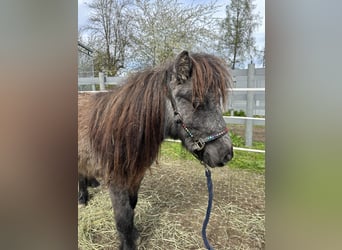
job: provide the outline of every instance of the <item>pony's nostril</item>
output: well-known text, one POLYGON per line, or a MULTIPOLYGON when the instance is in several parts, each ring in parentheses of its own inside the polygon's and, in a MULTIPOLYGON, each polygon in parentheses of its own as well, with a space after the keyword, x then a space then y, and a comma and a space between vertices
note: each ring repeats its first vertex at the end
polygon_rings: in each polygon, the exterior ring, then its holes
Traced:
POLYGON ((231 149, 231 151, 226 155, 224 159, 226 163, 227 162, 230 161, 233 157, 234 156, 233 149, 231 149))

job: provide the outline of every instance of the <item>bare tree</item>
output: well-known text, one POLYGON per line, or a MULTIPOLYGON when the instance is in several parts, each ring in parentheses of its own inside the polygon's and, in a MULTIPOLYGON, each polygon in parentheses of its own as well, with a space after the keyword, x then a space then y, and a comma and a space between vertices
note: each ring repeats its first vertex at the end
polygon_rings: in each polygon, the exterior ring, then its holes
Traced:
POLYGON ((94 0, 87 4, 91 12, 88 24, 82 29, 89 32, 95 47, 96 47, 95 64, 95 68, 98 70, 105 70, 108 75, 116 75, 120 69, 124 67, 125 63, 125 58, 126 48, 129 44, 130 30, 130 18, 128 18, 129 8, 132 4, 132 0, 94 0))
POLYGON ((223 50, 228 52, 228 56, 234 70, 237 63, 244 63, 246 59, 253 60, 253 58, 256 54, 255 38, 253 37, 253 33, 260 24, 260 18, 259 14, 254 14, 253 12, 257 6, 253 2, 255 0, 231 0, 230 4, 226 6, 226 17, 223 21, 221 27, 222 30, 221 47, 223 50))
POLYGON ((93 0, 88 4, 91 14, 87 24, 82 30, 87 32, 88 40, 87 46, 94 48, 94 58, 95 72, 106 70, 109 75, 115 75, 119 73, 124 73, 124 70, 130 70, 148 66, 153 66, 158 64, 173 56, 183 49, 208 52, 215 50, 213 45, 218 38, 217 20, 212 17, 219 8, 215 1, 205 4, 190 3, 177 0, 93 0))
POLYGON ((216 34, 214 30, 215 21, 212 17, 218 7, 214 2, 207 4, 193 4, 188 5, 182 4, 177 0, 157 0, 153 1, 145 0, 138 0, 134 9, 135 30, 132 37, 133 45, 132 50, 135 62, 139 61, 138 66, 144 66, 148 65, 153 66, 164 61, 168 58, 173 56, 182 49, 195 50, 200 48, 204 51, 206 42, 213 40, 216 34))

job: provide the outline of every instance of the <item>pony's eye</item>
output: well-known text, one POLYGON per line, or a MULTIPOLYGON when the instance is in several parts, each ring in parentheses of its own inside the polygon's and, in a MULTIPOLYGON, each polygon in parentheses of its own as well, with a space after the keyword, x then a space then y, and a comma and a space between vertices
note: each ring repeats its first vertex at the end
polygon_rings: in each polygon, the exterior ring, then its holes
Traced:
POLYGON ((194 99, 192 103, 194 109, 198 109, 196 110, 200 109, 205 106, 205 101, 201 101, 200 99, 196 98, 195 97, 195 101, 194 99))
POLYGON ((194 101, 192 104, 194 109, 198 109, 201 105, 202 104, 198 101, 194 101))

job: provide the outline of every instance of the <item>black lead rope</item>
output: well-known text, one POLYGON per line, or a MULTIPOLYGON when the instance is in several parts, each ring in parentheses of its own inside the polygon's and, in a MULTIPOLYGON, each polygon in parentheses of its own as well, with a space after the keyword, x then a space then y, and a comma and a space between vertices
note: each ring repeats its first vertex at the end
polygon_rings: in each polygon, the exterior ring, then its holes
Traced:
POLYGON ((205 247, 209 250, 214 250, 214 249, 210 244, 207 238, 206 233, 206 229, 209 222, 212 205, 213 197, 213 186, 211 176, 211 172, 205 165, 205 174, 207 179, 208 197, 208 202, 206 214, 205 218, 203 222, 202 231, 202 237, 205 247))

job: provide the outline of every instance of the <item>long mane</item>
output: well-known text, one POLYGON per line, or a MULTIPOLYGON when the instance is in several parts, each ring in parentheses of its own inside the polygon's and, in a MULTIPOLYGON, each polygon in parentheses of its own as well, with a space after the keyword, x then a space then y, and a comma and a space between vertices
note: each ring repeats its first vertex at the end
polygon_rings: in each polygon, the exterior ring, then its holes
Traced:
POLYGON ((131 186, 142 179, 146 169, 152 164, 158 153, 160 145, 164 137, 165 107, 165 96, 166 86, 164 82, 163 69, 151 69, 136 74, 128 78, 125 84, 114 92, 105 93, 95 97, 93 112, 90 120, 89 133, 91 143, 100 162, 105 169, 105 178, 108 183, 113 181, 118 184, 131 186))
MULTIPOLYGON (((128 78, 125 83, 114 91, 98 94, 94 96, 89 122, 89 136, 91 145, 98 161, 103 167, 106 183, 114 182, 127 187, 136 186, 142 179, 147 168, 151 165, 158 155, 159 149, 164 137, 166 103, 167 95, 167 86, 165 81, 167 74, 172 74, 174 62, 169 62, 161 66, 136 73, 128 78)), ((216 57, 205 54, 191 54, 192 69, 193 96, 203 99, 208 91, 213 91, 218 99, 226 100, 226 91, 232 79, 224 62, 216 57)))

